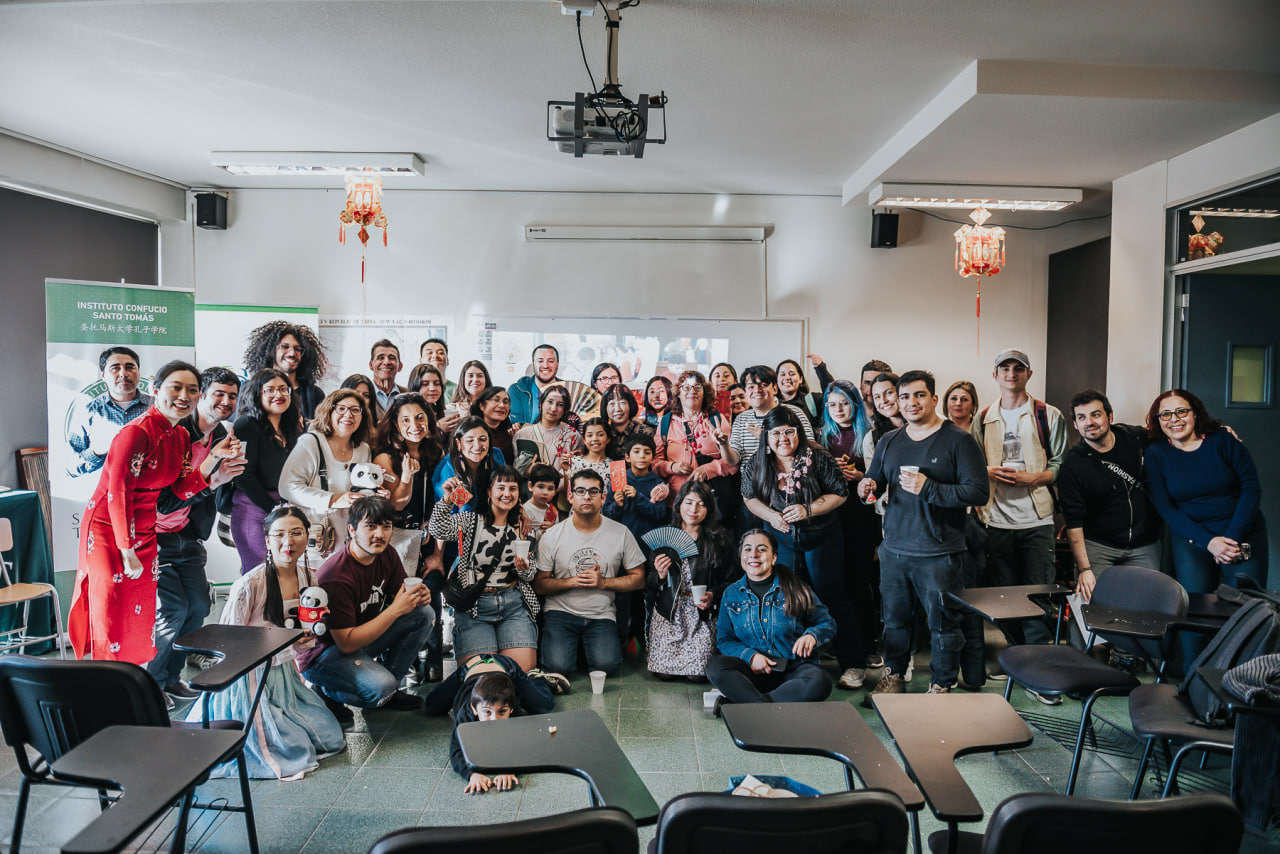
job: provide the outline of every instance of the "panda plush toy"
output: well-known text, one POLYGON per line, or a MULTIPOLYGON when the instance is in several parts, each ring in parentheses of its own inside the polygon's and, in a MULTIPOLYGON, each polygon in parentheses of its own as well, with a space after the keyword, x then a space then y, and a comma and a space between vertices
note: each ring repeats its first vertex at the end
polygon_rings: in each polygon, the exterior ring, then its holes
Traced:
POLYGON ((323 588, 316 586, 304 589, 300 595, 298 608, 291 610, 290 615, 284 620, 285 628, 301 628, 316 636, 324 635, 327 631, 328 603, 328 594, 323 588))
POLYGON ((350 485, 351 491, 363 494, 376 494, 388 479, 387 475, 383 468, 373 463, 359 463, 352 466, 349 471, 350 485))

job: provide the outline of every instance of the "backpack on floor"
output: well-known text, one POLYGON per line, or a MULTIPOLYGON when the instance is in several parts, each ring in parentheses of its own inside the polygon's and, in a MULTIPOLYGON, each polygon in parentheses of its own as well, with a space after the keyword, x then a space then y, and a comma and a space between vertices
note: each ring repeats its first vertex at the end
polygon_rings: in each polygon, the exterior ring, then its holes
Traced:
POLYGON ((1223 726, 1230 723, 1225 703, 1214 693, 1197 673, 1199 667, 1230 669, 1260 656, 1280 652, 1280 596, 1266 591, 1242 591, 1244 603, 1217 632, 1206 647, 1188 668, 1186 676, 1178 691, 1186 695, 1194 710, 1196 722, 1214 726, 1223 726))

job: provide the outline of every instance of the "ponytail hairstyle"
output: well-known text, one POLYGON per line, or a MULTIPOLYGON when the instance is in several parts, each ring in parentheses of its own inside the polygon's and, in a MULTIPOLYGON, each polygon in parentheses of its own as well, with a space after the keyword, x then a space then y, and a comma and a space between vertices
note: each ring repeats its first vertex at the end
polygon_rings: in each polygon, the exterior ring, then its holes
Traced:
MULTIPOLYGON (((793 619, 805 620, 814 612, 817 600, 811 588, 788 568, 776 562, 773 567, 773 574, 777 579, 784 597, 784 612, 793 619)), ((777 541, 773 534, 761 528, 754 528, 744 533, 739 540, 739 555, 746 539, 753 535, 764 536, 776 556, 777 553, 777 541)))
MULTIPOLYGON (((277 572, 269 547, 266 552, 265 569, 266 599, 264 603, 264 616, 267 621, 277 626, 283 627, 285 618, 283 604, 283 600, 277 572)), ((284 503, 273 508, 263 520, 263 530, 264 540, 274 522, 282 518, 289 517, 296 518, 306 530, 310 530, 310 522, 303 510, 295 505, 284 503)), ((304 549, 301 559, 306 562, 306 554, 304 549)))

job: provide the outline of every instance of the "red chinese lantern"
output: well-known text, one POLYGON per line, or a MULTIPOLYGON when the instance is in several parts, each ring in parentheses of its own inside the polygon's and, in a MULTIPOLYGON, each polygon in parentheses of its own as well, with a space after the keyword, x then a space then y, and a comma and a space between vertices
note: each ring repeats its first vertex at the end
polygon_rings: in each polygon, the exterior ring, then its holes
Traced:
POLYGON ((375 175, 350 175, 346 178, 347 196, 345 209, 340 213, 340 243, 345 245, 346 226, 356 224, 360 226, 358 236, 362 244, 362 284, 365 277, 365 253, 369 236, 367 227, 371 225, 383 229, 383 243, 387 246, 387 218, 383 212, 381 203, 382 185, 381 179, 375 175))
POLYGON ((1005 231, 999 227, 985 227, 985 223, 991 216, 984 207, 980 206, 969 215, 977 225, 963 225, 955 233, 956 245, 955 268, 962 277, 974 276, 977 280, 977 287, 975 311, 978 324, 978 338, 980 346, 980 333, 981 281, 983 276, 993 276, 999 273, 1005 264, 1005 231))

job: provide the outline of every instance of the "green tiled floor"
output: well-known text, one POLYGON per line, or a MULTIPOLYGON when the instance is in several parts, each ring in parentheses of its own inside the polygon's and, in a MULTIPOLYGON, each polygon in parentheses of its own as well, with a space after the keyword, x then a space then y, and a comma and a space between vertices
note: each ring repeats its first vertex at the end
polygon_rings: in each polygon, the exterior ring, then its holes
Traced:
MULTIPOLYGON (((502 822, 576 809, 588 805, 587 784, 571 775, 527 775, 515 791, 472 796, 462 794, 463 783, 447 766, 448 720, 403 712, 378 711, 359 715, 345 752, 323 761, 319 770, 299 783, 255 782, 252 790, 263 852, 364 852, 382 834, 401 827, 502 822)), ((591 695, 584 676, 573 693, 560 699, 560 709, 594 709, 601 717, 660 804, 682 792, 725 790, 733 773, 784 774, 825 792, 844 790, 840 764, 817 757, 747 753, 734 747, 722 722, 702 709, 703 686, 656 682, 639 665, 628 663, 620 677, 609 680, 604 695, 591 695)), ((1030 748, 998 755, 980 754, 959 759, 958 767, 988 813, 1004 798, 1018 792, 1063 790, 1071 754, 1038 732, 1030 748)), ((92 791, 38 787, 29 811, 23 851, 53 851, 88 823, 98 811, 92 791)), ((1136 762, 1086 753, 1077 790, 1082 796, 1127 797, 1136 762)), ((205 852, 242 852, 247 850, 243 819, 237 815, 196 818, 188 848, 205 852)), ((11 754, 0 760, 0 821, 7 848, 19 779, 11 754)), ((835 691, 830 702, 853 702, 880 737, 888 739, 876 715, 857 706, 865 691, 835 691)), ((138 850, 165 850, 172 814, 138 850)), ((1127 722, 1123 699, 1098 703, 1101 714, 1122 724, 1127 722)), ((205 793, 238 802, 237 788, 218 780, 205 793)), ((1280 846, 1250 834, 1242 851, 1276 851, 1280 846)), ((1012 700, 1016 708, 1043 712, 1047 710, 1016 688, 1012 700)), ((1078 719, 1080 704, 1069 701, 1049 713, 1078 719)), ((908 687, 913 693, 927 689, 927 665, 908 687)), ((921 820, 924 836, 941 825, 926 813, 921 820)), ((652 838, 652 828, 641 828, 642 843, 652 838)), ((1002 692, 1003 683, 989 683, 986 691, 1002 692)))

